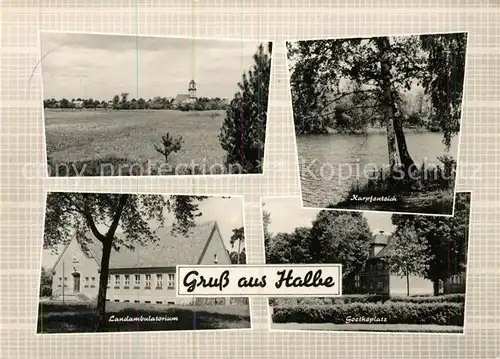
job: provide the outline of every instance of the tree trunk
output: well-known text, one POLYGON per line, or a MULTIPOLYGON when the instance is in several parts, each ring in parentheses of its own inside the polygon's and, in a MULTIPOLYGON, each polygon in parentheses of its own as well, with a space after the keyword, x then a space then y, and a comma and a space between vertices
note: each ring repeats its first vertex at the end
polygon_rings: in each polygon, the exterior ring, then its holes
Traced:
POLYGON ((241 240, 238 240, 238 251, 237 260, 237 264, 240 264, 240 252, 241 244, 241 240))
POLYGON ((113 235, 103 241, 103 246, 101 263, 100 274, 99 287, 96 312, 97 316, 96 331, 99 332, 104 330, 105 324, 106 303, 107 289, 108 279, 109 265, 112 243, 113 235))
POLYGON ((433 288, 434 296, 440 295, 439 294, 439 280, 434 280, 433 283, 433 288))
POLYGON ((395 115, 393 119, 393 123, 398 147, 401 164, 405 173, 407 175, 413 172, 415 168, 415 164, 408 151, 406 140, 403 128, 402 120, 401 116, 397 116, 395 115))
POLYGON ((382 109, 386 124, 388 147, 389 163, 391 172, 398 163, 398 156, 396 146, 396 138, 393 119, 394 118, 393 103, 391 87, 391 65, 388 57, 388 53, 390 49, 389 37, 381 37, 374 40, 380 52, 381 75, 382 79, 381 87, 382 93, 382 109))
POLYGON ((407 296, 410 296, 410 285, 409 274, 407 271, 406 276, 407 292, 407 296))

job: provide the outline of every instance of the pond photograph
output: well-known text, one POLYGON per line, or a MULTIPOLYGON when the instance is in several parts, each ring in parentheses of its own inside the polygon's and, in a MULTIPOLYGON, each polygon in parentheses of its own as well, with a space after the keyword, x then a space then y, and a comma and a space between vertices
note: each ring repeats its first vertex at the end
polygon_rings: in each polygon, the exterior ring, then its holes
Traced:
POLYGON ((446 33, 421 35, 339 39, 329 39, 286 42, 303 207, 320 208, 367 210, 452 216, 453 212, 464 85, 467 33, 446 33))

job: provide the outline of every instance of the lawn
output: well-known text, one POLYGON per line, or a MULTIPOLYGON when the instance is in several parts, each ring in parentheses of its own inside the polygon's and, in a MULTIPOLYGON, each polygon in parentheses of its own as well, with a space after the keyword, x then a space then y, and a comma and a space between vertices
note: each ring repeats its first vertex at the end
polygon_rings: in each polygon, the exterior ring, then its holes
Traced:
POLYGON ((310 330, 333 331, 362 331, 369 332, 395 332, 442 333, 463 333, 463 327, 457 326, 430 325, 410 324, 342 324, 320 323, 308 324, 310 323, 271 323, 271 329, 280 330, 310 330))
POLYGON ((46 140, 47 154, 53 162, 59 165, 105 158, 125 158, 132 163, 143 163, 148 161, 164 163, 164 157, 155 150, 154 144, 161 145, 161 136, 169 132, 172 137, 182 136, 185 141, 180 151, 171 155, 169 161, 172 165, 180 164, 191 165, 192 161, 199 165, 205 165, 209 167, 215 164, 223 164, 224 152, 219 143, 218 136, 225 115, 224 111, 192 111, 186 112, 171 110, 129 110, 125 111, 87 110, 59 110, 45 109, 46 140))
MULTIPOLYGON (((106 309, 107 325, 104 332, 159 331, 225 329, 251 329, 249 306, 236 304, 225 306, 179 306, 156 304, 140 304, 107 302, 106 309), (128 316, 133 318, 141 316, 146 317, 157 317, 152 321, 119 321, 128 316)), ((39 307, 39 316, 37 328, 37 333, 74 333, 95 332, 94 326, 96 318, 93 304, 82 302, 69 303, 64 304, 60 302, 40 302, 39 307)))

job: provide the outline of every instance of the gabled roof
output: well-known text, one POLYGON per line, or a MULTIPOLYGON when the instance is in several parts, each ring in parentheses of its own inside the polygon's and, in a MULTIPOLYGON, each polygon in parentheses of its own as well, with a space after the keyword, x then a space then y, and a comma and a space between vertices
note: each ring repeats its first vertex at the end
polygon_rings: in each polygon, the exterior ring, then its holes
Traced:
MULTIPOLYGON (((180 264, 189 265, 195 265, 200 262, 207 247, 215 231, 218 231, 218 226, 215 220, 199 224, 186 236, 180 235, 173 235, 170 227, 159 228, 156 232, 159 241, 142 246, 139 245, 133 250, 121 247, 119 251, 113 250, 110 257, 110 269, 154 268, 163 267, 173 267, 180 264)), ((89 250, 99 263, 101 264, 102 244, 96 241, 88 245, 89 250)), ((227 254, 224 243, 223 244, 224 250, 227 254)), ((120 234, 117 237, 124 235, 120 234)))
POLYGON ((389 240, 389 236, 385 233, 386 232, 380 231, 372 237, 370 244, 374 245, 387 245, 389 240))
POLYGON ((386 235, 380 235, 379 238, 374 238, 378 236, 376 234, 372 240, 371 244, 383 245, 384 246, 376 255, 372 256, 371 254, 369 259, 380 258, 386 257, 393 246, 393 243, 392 238, 386 235))

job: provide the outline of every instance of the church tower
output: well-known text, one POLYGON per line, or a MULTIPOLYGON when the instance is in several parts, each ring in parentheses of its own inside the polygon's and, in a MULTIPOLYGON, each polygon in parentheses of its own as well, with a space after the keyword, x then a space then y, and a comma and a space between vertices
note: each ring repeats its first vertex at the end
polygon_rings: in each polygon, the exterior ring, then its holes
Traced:
POLYGON ((196 100, 196 84, 194 80, 194 79, 190 81, 188 89, 189 93, 189 99, 192 100, 196 100))

